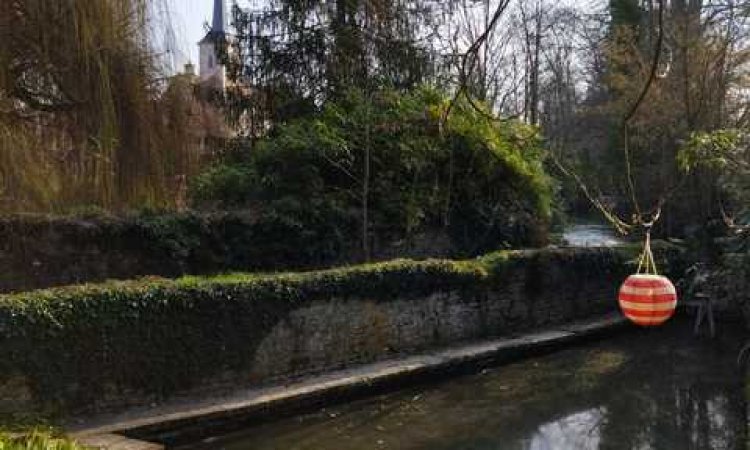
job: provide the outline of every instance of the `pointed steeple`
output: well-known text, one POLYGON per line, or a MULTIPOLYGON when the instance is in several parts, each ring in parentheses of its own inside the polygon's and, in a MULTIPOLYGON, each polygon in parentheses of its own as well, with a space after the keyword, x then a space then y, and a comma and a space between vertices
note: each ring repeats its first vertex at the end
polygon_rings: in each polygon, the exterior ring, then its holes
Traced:
POLYGON ((198 44, 202 44, 216 41, 220 38, 224 38, 226 36, 227 24, 227 15, 226 0, 214 0, 213 16, 211 26, 204 38, 198 44))
POLYGON ((211 32, 215 34, 224 34, 226 31, 226 10, 225 0, 214 0, 214 4, 212 25, 211 32))
POLYGON ((221 58, 222 50, 228 51, 227 32, 227 15, 226 0, 214 0, 213 18, 212 19, 211 28, 199 43, 200 55, 199 75, 201 83, 204 87, 209 87, 213 90, 224 90, 226 83, 226 71, 221 58))

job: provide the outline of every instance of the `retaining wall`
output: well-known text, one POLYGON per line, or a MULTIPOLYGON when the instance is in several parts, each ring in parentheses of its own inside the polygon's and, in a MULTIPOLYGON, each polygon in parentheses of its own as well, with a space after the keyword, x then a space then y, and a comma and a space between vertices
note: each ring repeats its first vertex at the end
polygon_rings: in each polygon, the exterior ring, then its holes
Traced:
POLYGON ((230 277, 123 282, 44 290, 0 297, 0 413, 10 414, 33 411, 52 411, 66 415, 125 409, 176 397, 210 394, 246 386, 252 387, 453 344, 514 333, 616 311, 616 291, 632 266, 633 248, 603 249, 590 248, 502 252, 471 261, 398 261, 333 270, 273 276, 238 275, 230 277))

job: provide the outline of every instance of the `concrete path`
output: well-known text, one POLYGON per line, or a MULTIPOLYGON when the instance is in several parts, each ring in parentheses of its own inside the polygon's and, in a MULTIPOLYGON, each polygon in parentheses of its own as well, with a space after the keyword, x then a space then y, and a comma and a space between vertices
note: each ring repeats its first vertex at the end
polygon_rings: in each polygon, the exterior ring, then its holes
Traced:
POLYGON ((154 450, 162 447, 145 441, 149 440, 172 443, 186 443, 248 427, 258 423, 385 391, 398 389, 406 385, 444 377, 461 372, 472 372, 491 365, 549 352, 559 348, 628 327, 626 320, 617 314, 585 321, 562 325, 520 336, 500 338, 438 350, 428 353, 364 365, 312 377, 285 385, 239 390, 231 394, 212 398, 176 400, 145 410, 132 411, 125 414, 90 418, 70 424, 67 428, 73 438, 92 447, 110 450, 154 450), (121 434, 145 440, 124 439, 121 434))

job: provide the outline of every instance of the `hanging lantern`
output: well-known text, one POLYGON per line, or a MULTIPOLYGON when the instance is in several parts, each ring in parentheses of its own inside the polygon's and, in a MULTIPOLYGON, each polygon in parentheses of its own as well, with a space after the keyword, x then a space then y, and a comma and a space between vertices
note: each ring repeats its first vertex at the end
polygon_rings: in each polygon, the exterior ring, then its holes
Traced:
POLYGON ((619 290, 618 299, 620 309, 627 318, 636 324, 643 326, 653 326, 660 325, 667 321, 674 313, 677 301, 676 289, 669 279, 658 274, 650 244, 650 235, 651 223, 644 224, 646 231, 644 249, 639 261, 637 273, 629 276, 624 282, 619 290))
POLYGON ((677 301, 676 289, 670 280, 663 276, 652 274, 639 273, 630 275, 621 286, 618 297, 619 305, 624 315, 633 322, 642 326, 654 326, 662 324, 670 318, 674 313, 677 301))

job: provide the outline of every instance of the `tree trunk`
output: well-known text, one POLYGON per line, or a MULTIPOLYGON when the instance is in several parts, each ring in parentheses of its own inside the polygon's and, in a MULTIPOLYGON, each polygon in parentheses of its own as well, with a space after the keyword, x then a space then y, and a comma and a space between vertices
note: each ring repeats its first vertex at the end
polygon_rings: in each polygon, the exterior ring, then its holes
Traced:
POLYGON ((371 162, 370 160, 371 144, 370 127, 371 129, 370 117, 372 94, 368 95, 367 111, 365 127, 364 165, 363 169, 362 192, 362 249, 365 262, 370 260, 369 229, 369 190, 371 162))

